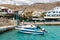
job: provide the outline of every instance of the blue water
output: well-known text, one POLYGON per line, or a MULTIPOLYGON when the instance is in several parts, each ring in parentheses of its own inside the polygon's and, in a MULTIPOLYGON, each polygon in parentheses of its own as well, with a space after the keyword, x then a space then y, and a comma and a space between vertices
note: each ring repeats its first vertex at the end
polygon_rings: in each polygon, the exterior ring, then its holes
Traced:
POLYGON ((15 30, 14 30, 7 32, 6 32, 2 34, 0 34, 0 40, 60 40, 60 26, 50 26, 49 26, 44 25, 40 27, 44 27, 48 32, 47 34, 43 35, 39 35, 27 34, 19 33, 15 30))

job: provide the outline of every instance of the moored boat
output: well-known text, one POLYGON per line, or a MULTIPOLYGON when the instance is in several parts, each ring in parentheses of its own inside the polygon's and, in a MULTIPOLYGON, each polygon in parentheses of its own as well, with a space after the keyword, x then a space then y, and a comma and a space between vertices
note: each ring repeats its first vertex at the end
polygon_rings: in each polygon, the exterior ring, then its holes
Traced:
POLYGON ((17 30, 18 30, 18 32, 26 33, 33 34, 38 34, 43 35, 44 33, 43 29, 42 31, 43 27, 42 29, 38 29, 36 25, 21 25, 14 28, 17 30))

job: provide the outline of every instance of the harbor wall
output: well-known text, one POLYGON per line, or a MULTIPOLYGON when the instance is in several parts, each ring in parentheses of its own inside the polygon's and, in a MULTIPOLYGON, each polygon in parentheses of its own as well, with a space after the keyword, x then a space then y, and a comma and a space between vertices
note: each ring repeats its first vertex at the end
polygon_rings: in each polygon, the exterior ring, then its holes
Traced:
MULTIPOLYGON (((52 24, 52 25, 56 24, 60 24, 60 22, 20 22, 20 24, 52 24)), ((16 22, 18 21, 14 20, 9 20, 9 22, 13 25, 17 25, 16 22)))
POLYGON ((2 33, 10 30, 15 28, 17 26, 13 25, 9 25, 11 26, 1 26, 0 29, 0 33, 2 33))
POLYGON ((0 33, 2 33, 10 30, 15 28, 16 26, 16 21, 14 20, 10 20, 4 19, 0 19, 0 33))
POLYGON ((52 24, 52 25, 56 24, 60 25, 60 22, 34 22, 36 23, 32 22, 24 22, 24 24, 52 24))
POLYGON ((9 23, 12 25, 16 25, 16 20, 9 20, 9 23))

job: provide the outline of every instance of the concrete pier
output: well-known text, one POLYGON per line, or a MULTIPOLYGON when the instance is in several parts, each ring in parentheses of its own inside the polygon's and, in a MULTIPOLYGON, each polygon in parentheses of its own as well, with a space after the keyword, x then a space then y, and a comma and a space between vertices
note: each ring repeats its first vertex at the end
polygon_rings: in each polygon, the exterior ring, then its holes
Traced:
POLYGON ((15 25, 12 25, 8 26, 4 26, 0 27, 0 33, 3 32, 7 31, 16 27, 15 25))

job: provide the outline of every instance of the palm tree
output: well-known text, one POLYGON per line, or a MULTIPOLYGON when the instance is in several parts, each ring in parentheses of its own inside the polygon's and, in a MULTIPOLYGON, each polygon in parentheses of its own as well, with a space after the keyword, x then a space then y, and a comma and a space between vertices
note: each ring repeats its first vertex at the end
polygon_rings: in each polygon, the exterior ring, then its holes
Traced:
POLYGON ((41 16, 41 18, 44 18, 45 14, 47 13, 45 12, 43 12, 41 16))

